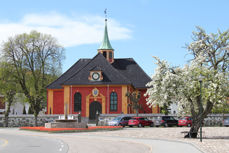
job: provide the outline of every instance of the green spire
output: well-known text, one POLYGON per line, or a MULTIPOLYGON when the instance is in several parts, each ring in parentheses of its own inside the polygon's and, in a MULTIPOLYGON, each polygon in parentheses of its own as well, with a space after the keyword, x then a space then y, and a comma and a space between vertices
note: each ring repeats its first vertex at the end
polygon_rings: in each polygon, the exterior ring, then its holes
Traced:
POLYGON ((105 25, 104 36, 103 41, 100 47, 98 48, 101 49, 109 49, 113 50, 113 49, 110 43, 108 35, 107 26, 107 19, 105 19, 105 25))

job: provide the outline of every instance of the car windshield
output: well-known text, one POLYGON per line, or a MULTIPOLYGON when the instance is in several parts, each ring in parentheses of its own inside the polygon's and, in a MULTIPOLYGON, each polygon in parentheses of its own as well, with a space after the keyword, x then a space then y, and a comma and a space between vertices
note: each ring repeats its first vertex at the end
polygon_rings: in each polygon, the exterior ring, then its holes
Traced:
POLYGON ((162 118, 164 119, 162 120, 174 120, 174 118, 170 116, 166 116, 162 118))
POLYGON ((181 118, 181 120, 188 120, 186 119, 188 118, 185 117, 181 118))
POLYGON ((116 121, 121 119, 121 117, 116 117, 112 120, 116 121))

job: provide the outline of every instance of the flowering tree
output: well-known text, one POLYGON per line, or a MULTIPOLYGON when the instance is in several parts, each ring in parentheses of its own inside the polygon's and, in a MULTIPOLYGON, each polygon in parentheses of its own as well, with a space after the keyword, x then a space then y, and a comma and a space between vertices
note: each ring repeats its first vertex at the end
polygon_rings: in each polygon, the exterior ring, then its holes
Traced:
POLYGON ((178 105, 178 112, 182 115, 191 114, 193 118, 193 124, 190 130, 190 134, 192 134, 192 137, 196 137, 196 133, 198 132, 200 126, 204 119, 211 111, 213 107, 217 105, 221 105, 226 102, 229 91, 229 80, 228 73, 220 72, 216 73, 214 69, 208 69, 207 67, 201 66, 200 62, 195 60, 189 65, 187 65, 183 68, 171 68, 166 62, 159 59, 155 57, 158 66, 152 78, 152 81, 147 84, 148 88, 149 87, 145 95, 148 96, 147 100, 147 104, 151 106, 158 104, 160 106, 169 105, 170 100, 174 102, 178 105), (200 90, 200 83, 199 77, 202 76, 202 87, 200 90))
POLYGON ((229 92, 228 53, 226 49, 228 45, 229 33, 227 32, 207 35, 204 30, 198 27, 198 32, 194 32, 193 42, 187 46, 188 49, 194 56, 193 60, 182 68, 178 67, 171 67, 166 61, 162 61, 158 58, 154 57, 158 66, 152 78, 152 81, 147 84, 148 88, 149 87, 145 95, 148 96, 147 101, 147 105, 152 106, 157 104, 161 107, 168 104, 172 101, 178 105, 178 111, 181 115, 184 114, 191 114, 193 118, 193 124, 190 130, 190 134, 193 138, 197 137, 198 130, 205 117, 212 111, 213 107, 218 106, 225 104, 229 96, 229 92), (202 78, 200 81, 200 77, 202 78))
POLYGON ((224 72, 229 71, 229 30, 222 32, 218 29, 218 33, 214 34, 214 33, 207 34, 204 29, 200 27, 196 27, 198 31, 194 31, 193 34, 192 39, 193 37, 193 42, 189 44, 187 44, 187 48, 189 52, 193 55, 194 59, 200 57, 198 56, 203 56, 205 57, 204 61, 203 61, 208 68, 217 70, 218 71, 222 71, 224 72))

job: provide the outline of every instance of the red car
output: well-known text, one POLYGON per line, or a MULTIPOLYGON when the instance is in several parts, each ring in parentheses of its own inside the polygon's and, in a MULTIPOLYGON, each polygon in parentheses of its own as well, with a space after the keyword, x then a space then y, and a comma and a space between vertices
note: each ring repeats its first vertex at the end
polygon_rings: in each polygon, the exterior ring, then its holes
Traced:
POLYGON ((135 117, 131 118, 128 122, 128 126, 131 127, 136 126, 140 127, 149 126, 153 127, 154 125, 153 121, 146 119, 148 118, 140 117, 135 117))
POLYGON ((184 117, 178 121, 178 126, 188 126, 188 127, 192 126, 192 118, 190 117, 184 117))

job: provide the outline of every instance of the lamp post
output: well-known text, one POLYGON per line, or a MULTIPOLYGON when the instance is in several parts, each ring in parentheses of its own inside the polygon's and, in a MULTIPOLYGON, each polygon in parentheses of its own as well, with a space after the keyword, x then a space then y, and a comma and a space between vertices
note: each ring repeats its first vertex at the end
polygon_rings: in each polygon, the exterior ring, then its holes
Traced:
MULTIPOLYGON (((200 103, 202 103, 202 90, 201 92, 202 86, 202 77, 199 78, 200 88, 200 103)), ((200 142, 202 142, 202 122, 201 120, 200 127, 200 142)), ((200 110, 201 108, 200 112, 201 110, 201 114, 203 111, 201 106, 200 110)))

